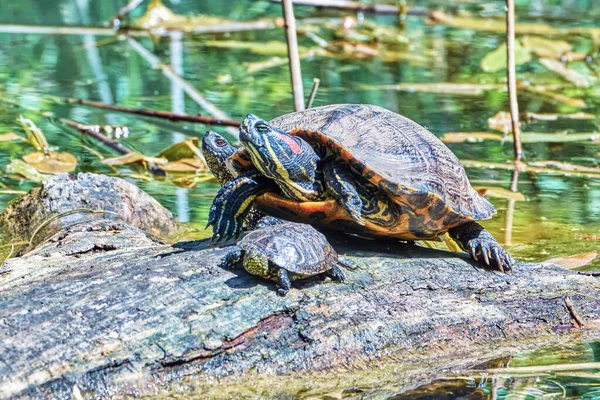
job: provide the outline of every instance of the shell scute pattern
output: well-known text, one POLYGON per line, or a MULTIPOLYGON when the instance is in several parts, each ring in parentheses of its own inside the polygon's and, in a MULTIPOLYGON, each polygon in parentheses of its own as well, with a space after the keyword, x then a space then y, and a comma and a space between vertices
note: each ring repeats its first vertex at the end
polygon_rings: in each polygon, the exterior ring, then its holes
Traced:
MULTIPOLYGON (((368 176, 373 172, 371 180, 383 190, 395 196, 404 196, 414 192, 435 194, 454 211, 469 219, 489 219, 495 212, 493 206, 473 189, 459 160, 437 137, 420 125, 405 117, 377 106, 344 104, 319 107, 295 113, 284 115, 271 121, 272 126, 287 132, 302 130, 301 136, 309 140, 323 143, 336 154, 347 161, 356 172, 368 176)), ((411 199, 400 200, 408 205, 411 199)))
POLYGON ((337 255, 327 241, 325 236, 309 225, 287 222, 282 224, 251 232, 242 239, 238 244, 244 250, 254 249, 264 254, 270 262, 290 272, 301 275, 312 275, 327 271, 334 266, 337 261, 337 255))

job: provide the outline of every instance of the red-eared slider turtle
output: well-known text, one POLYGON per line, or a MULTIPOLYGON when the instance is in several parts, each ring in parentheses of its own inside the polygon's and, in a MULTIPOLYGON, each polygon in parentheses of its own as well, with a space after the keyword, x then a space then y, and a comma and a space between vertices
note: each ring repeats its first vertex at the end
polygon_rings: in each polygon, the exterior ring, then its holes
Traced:
POLYGON ((213 202, 209 216, 209 225, 214 225, 213 233, 216 238, 226 238, 239 234, 246 214, 253 206, 269 215, 321 227, 372 236, 394 237, 405 240, 434 240, 446 232, 475 259, 496 265, 500 270, 510 271, 514 262, 511 257, 483 227, 473 221, 488 219, 495 213, 494 207, 473 189, 459 160, 437 137, 420 125, 405 117, 377 106, 343 104, 314 108, 278 117, 269 123, 249 113, 240 126, 240 140, 244 148, 228 158, 230 169, 238 176, 223 186, 213 202))
POLYGON ((337 265, 339 263, 337 254, 323 235, 310 225, 284 221, 274 225, 260 226, 247 234, 226 256, 224 262, 225 266, 235 266, 241 264, 245 270, 254 275, 277 281, 278 285, 278 294, 283 296, 291 289, 291 281, 318 275, 328 276, 333 280, 339 282, 344 281, 344 275, 337 265))

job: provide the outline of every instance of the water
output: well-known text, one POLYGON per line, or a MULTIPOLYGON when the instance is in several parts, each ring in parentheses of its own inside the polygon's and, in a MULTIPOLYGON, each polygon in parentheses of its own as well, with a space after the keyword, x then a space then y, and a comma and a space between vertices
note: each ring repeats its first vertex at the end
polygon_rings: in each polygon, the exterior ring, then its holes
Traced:
MULTIPOLYGON (((96 151, 109 158, 111 151, 43 116, 42 112, 87 123, 127 125, 131 130, 126 144, 147 155, 156 155, 170 144, 190 136, 201 137, 207 126, 166 122, 59 103, 52 96, 91 99, 126 106, 203 113, 202 109, 123 41, 107 36, 0 33, 0 132, 22 132, 16 119, 20 114, 34 121, 45 133, 51 145, 58 151, 69 151, 79 159, 78 171, 117 173, 100 162, 96 151)), ((431 93, 423 90, 398 91, 391 86, 401 83, 504 83, 504 71, 483 72, 479 61, 503 42, 503 34, 425 24, 423 17, 407 17, 404 32, 397 27, 396 17, 364 15, 365 22, 385 27, 384 33, 405 43, 387 46, 379 58, 360 55, 334 57, 316 56, 303 58, 301 69, 307 93, 315 76, 322 82, 313 105, 336 103, 371 103, 394 110, 424 125, 439 136, 451 131, 489 131, 487 119, 500 111, 508 111, 507 94, 499 89, 476 94, 431 93)), ((249 66, 286 54, 281 29, 231 34, 185 36, 181 41, 165 39, 155 42, 143 37, 139 41, 164 61, 177 66, 183 76, 219 108, 238 120, 250 111, 267 119, 293 111, 287 65, 281 65, 250 73, 249 66), (253 48, 223 48, 241 42, 259 44, 253 48)), ((499 214, 483 224, 521 261, 538 261, 600 249, 600 179, 556 174, 521 173, 517 189, 527 200, 514 202, 501 198, 490 197, 499 214)), ((534 86, 562 85, 555 93, 585 101, 585 107, 575 107, 539 94, 520 91, 520 110, 539 113, 569 113, 582 111, 600 116, 600 68, 591 37, 569 36, 556 38, 571 43, 575 52, 591 53, 592 62, 574 62, 569 65, 589 80, 589 88, 578 89, 534 60, 518 68, 518 78, 534 86)), ((0 24, 99 25, 115 14, 122 1, 44 1, 0 2, 0 24)), ((185 190, 170 182, 141 178, 137 172, 120 167, 119 172, 127 175, 186 223, 185 239, 207 237, 204 227, 211 198, 219 187, 210 181, 185 190)), ((516 2, 520 23, 543 22, 559 27, 596 27, 600 18, 600 7, 596 1, 557 1, 523 0, 516 2)), ((236 2, 180 0, 165 3, 181 14, 202 13, 241 20, 280 16, 280 6, 264 1, 240 1, 236 2)), ((589 141, 574 143, 533 143, 524 145, 527 162, 553 160, 598 168, 600 144, 589 141)), ((512 143, 488 141, 448 145, 462 159, 504 163, 512 158, 512 143)), ((527 132, 593 132, 598 130, 599 117, 583 120, 542 121, 522 126, 527 132)), ((474 186, 510 188, 511 172, 498 169, 466 168, 474 186)), ((598 379, 559 376, 551 378, 565 387, 569 396, 598 393, 598 379)), ((504 1, 464 2, 451 6, 453 11, 502 17, 504 1)), ((0 195, 0 209, 17 196, 6 191, 25 191, 37 185, 5 174, 0 182, 6 186, 0 195)), ((32 150, 28 143, 0 142, 0 167, 32 150)), ((587 361, 600 361, 595 343, 569 347, 570 358, 551 361, 564 364, 587 355, 587 361)), ((538 394, 562 393, 560 386, 547 383, 547 377, 536 376, 524 384, 538 394)), ((318 13, 310 8, 297 7, 297 17, 332 16, 331 24, 341 24, 339 12, 318 13)), ((523 392, 518 376, 511 384, 504 383, 501 398, 523 392)), ((310 31, 329 41, 336 39, 329 30, 314 31, 315 24, 299 24, 301 31, 310 31)), ((540 360, 537 353, 517 356, 521 365, 537 365, 540 360)), ((314 42, 301 33, 299 41, 302 48, 317 48, 314 42)), ((418 2, 418 7, 444 7, 446 2, 418 2)), ((600 269, 600 258, 585 268, 600 269)), ((490 383, 483 382, 480 389, 490 392, 490 383)), ((468 379, 465 388, 478 390, 468 379)))

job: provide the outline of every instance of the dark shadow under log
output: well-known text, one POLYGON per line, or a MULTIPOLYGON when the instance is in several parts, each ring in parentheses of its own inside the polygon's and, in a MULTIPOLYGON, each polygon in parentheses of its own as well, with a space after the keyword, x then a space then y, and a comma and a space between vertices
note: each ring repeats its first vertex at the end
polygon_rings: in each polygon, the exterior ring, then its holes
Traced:
POLYGON ((143 232, 122 223, 90 221, 58 233, 29 255, 6 262, 0 286, 0 396, 29 398, 114 397, 153 395, 167 391, 205 398, 275 397, 279 396, 306 397, 355 388, 384 397, 490 359, 534 347, 568 341, 597 338, 600 315, 600 285, 597 278, 582 275, 548 264, 517 264, 514 276, 479 268, 460 255, 394 243, 332 238, 337 251, 359 268, 345 271, 347 281, 341 284, 311 280, 297 283, 285 298, 277 297, 274 284, 240 271, 223 269, 218 266, 227 249, 210 247, 207 241, 179 243, 169 247, 144 238, 143 232), (77 253, 68 250, 90 239, 98 245, 77 253), (118 235, 122 246, 102 247, 100 242, 118 235), (583 322, 583 328, 575 328, 573 310, 583 322), (564 301, 568 296, 572 305, 569 310, 564 301), (77 240, 66 240, 73 235, 80 235, 77 240))

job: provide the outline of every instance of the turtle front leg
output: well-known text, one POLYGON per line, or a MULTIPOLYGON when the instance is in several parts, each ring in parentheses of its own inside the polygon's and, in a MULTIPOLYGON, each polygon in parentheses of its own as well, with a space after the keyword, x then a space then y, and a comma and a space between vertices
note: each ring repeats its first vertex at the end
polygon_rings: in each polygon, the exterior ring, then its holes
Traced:
POLYGON ((223 260, 220 265, 223 268, 237 268, 241 266, 244 258, 244 252, 240 247, 234 246, 230 252, 226 254, 223 260))
POLYGON ((448 231, 449 235, 458 243, 461 248, 469 253, 475 261, 495 266, 501 271, 506 272, 512 271, 512 267, 515 263, 514 259, 508 253, 494 238, 488 231, 476 222, 471 221, 453 228, 448 231), (481 256, 482 260, 479 259, 481 256))
POLYGON ((323 165, 325 187, 328 193, 340 203, 340 204, 355 221, 361 225, 365 224, 361 214, 363 204, 358 192, 353 183, 353 178, 350 172, 343 163, 336 161, 330 161, 323 165))
POLYGON ((242 229, 244 221, 251 209, 255 198, 275 187, 274 182, 262 175, 258 170, 253 170, 228 182, 221 187, 213 201, 209 214, 207 227, 213 225, 213 240, 220 240, 238 236, 242 229))

